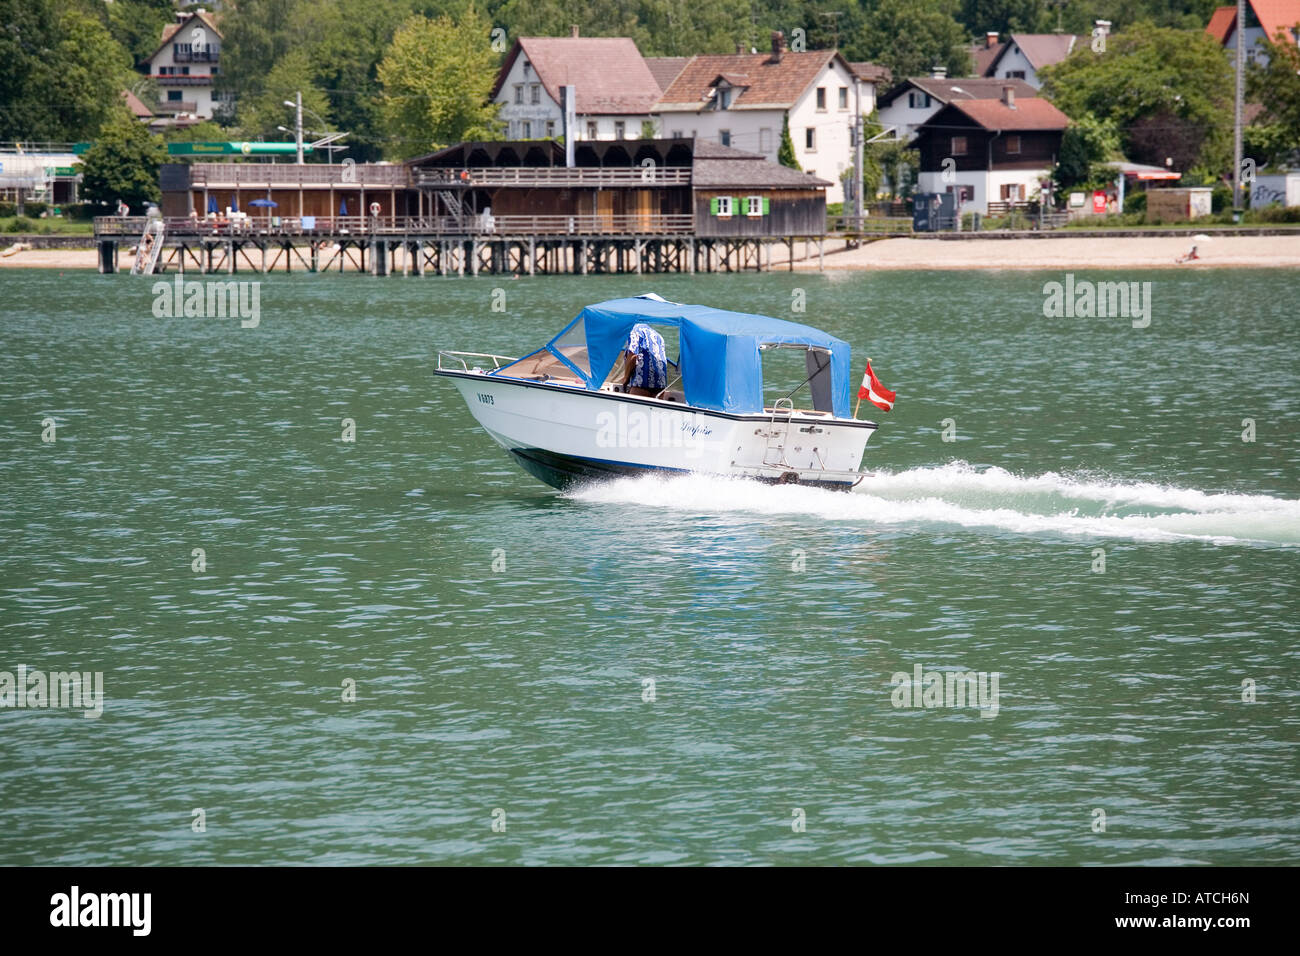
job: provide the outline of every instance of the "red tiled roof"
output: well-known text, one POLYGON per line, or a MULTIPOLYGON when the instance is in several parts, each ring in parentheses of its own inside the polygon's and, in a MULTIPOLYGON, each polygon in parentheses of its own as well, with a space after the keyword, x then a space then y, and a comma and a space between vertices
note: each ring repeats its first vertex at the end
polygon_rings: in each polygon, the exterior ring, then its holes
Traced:
POLYGON ((648 114, 662 91, 633 40, 628 38, 576 37, 526 37, 517 39, 500 70, 491 95, 495 98, 519 54, 524 54, 550 97, 560 103, 560 87, 571 84, 576 87, 576 111, 580 114, 648 114))
POLYGON ((685 67, 689 61, 690 57, 681 56, 677 57, 645 57, 644 61, 658 84, 661 91, 667 90, 671 84, 685 67))
MULTIPOLYGON (((1300 23, 1300 0, 1246 0, 1269 40, 1274 40, 1279 31, 1286 33, 1292 27, 1300 23)), ((1215 9, 1206 28, 1206 33, 1218 40, 1222 44, 1226 44, 1236 30, 1236 6, 1223 6, 1215 9)))
POLYGON ((661 97, 659 106, 674 105, 703 109, 711 83, 721 74, 745 74, 749 86, 732 100, 731 109, 773 106, 789 108, 802 96, 832 58, 838 56, 834 51, 784 52, 779 62, 769 53, 694 56, 661 97))
POLYGON ((127 106, 135 117, 143 119, 146 118, 152 118, 154 114, 138 97, 129 90, 123 89, 121 94, 127 106))
POLYGON ((969 48, 973 66, 973 77, 983 77, 988 75, 991 68, 1007 45, 1005 41, 1000 41, 989 47, 986 42, 978 43, 969 48))
POLYGON ((1235 27, 1236 11, 1236 6, 1223 6, 1215 9, 1206 28, 1206 33, 1218 40, 1221 44, 1226 43, 1231 31, 1235 27))
POLYGON ((985 129, 994 130, 1028 131, 1043 130, 1064 130, 1070 122, 1067 116, 1045 99, 1037 97, 1016 98, 1014 108, 1007 106, 1001 99, 961 100, 953 101, 949 105, 965 114, 985 129))

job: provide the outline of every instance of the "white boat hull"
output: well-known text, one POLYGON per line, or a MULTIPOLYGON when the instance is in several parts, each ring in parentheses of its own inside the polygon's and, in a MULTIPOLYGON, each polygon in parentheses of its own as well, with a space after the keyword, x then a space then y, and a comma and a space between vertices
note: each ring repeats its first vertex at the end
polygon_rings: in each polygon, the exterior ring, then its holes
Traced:
POLYGON ((494 377, 480 371, 442 371, 438 373, 452 379, 478 423, 529 472, 550 485, 562 487, 575 481, 632 474, 653 470, 705 473, 848 488, 857 482, 865 445, 876 426, 872 422, 838 419, 823 414, 782 410, 774 414, 735 415, 698 409, 685 404, 556 384, 494 377))

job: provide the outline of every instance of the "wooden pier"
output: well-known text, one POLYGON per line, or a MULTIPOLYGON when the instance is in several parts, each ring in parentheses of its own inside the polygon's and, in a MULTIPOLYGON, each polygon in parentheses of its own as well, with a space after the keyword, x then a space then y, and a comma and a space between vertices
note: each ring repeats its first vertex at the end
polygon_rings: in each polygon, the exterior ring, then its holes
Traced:
MULTIPOLYGON (((294 272, 438 276, 759 272, 772 269, 773 246, 783 245, 787 267, 793 269, 797 244, 803 244, 804 257, 823 254, 823 236, 698 236, 691 215, 504 216, 466 218, 378 216, 326 217, 284 218, 254 214, 237 218, 162 218, 161 249, 149 274, 173 272, 207 274, 294 272)), ((102 217, 94 220, 100 273, 118 272, 123 247, 145 254, 154 239, 145 239, 147 217, 102 217)))

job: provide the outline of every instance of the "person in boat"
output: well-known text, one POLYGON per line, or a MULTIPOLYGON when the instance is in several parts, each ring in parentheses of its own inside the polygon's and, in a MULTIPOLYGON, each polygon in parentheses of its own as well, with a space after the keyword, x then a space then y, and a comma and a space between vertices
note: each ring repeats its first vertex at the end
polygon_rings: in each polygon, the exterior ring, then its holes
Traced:
POLYGON ((668 386, 666 352, 664 338, 646 323, 638 323, 631 328, 624 355, 626 371, 623 383, 628 394, 654 397, 668 386))

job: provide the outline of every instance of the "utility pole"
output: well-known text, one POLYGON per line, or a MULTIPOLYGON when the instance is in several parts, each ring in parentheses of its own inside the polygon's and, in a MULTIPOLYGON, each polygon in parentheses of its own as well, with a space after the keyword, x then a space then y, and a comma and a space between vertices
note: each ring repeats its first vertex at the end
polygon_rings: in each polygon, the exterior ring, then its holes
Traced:
POLYGON ((297 164, 301 166, 304 162, 303 135, 303 118, 302 95, 301 91, 297 91, 296 98, 296 150, 297 164))
POLYGON ((860 78, 855 74, 854 80, 855 92, 855 107, 854 130, 855 156, 854 205, 855 225, 858 230, 863 229, 864 203, 864 150, 865 126, 862 111, 860 78))
POLYGON ((1233 198, 1234 220, 1239 221, 1242 207, 1241 188, 1243 152, 1244 68, 1245 0, 1237 0, 1235 47, 1235 80, 1233 198))

